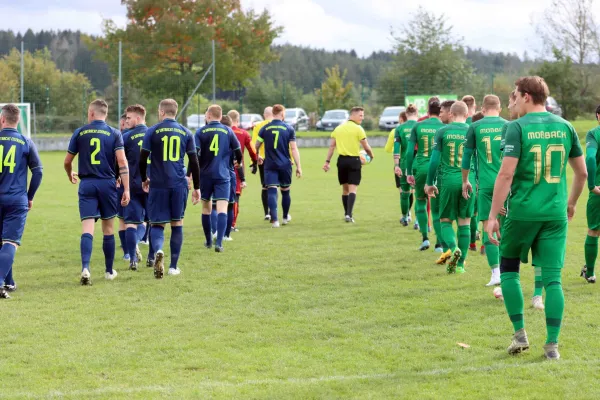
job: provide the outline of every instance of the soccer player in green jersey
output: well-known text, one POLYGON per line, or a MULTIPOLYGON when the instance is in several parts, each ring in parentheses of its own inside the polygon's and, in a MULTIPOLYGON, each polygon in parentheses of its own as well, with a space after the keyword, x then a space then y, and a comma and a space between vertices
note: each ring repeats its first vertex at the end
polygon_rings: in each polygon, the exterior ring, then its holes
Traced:
POLYGON ((412 129, 408 149, 414 148, 415 144, 417 147, 416 164, 413 171, 414 152, 407 151, 407 156, 406 171, 408 184, 415 185, 416 199, 415 209, 422 236, 422 243, 418 249, 422 251, 427 250, 430 246, 428 234, 427 198, 424 190, 426 182, 432 147, 434 143, 435 134, 443 125, 439 117, 441 106, 439 101, 434 100, 429 102, 428 107, 428 112, 429 118, 415 124, 412 129))
POLYGON ((531 249, 533 265, 541 267, 543 285, 546 292, 545 310, 547 337, 544 349, 545 357, 554 360, 559 359, 558 341, 564 308, 564 297, 561 281, 561 273, 565 258, 568 220, 573 218, 577 201, 586 182, 587 174, 585 162, 577 134, 571 124, 563 119, 546 111, 545 104, 549 91, 547 84, 540 76, 521 77, 516 82, 516 105, 523 117, 508 124, 504 146, 504 156, 495 185, 492 204, 487 224, 488 240, 497 245, 500 238, 498 216, 508 195, 507 213, 502 232, 500 271, 502 291, 506 308, 515 331, 512 341, 507 350, 509 354, 517 354, 529 348, 523 314, 524 303, 519 276, 520 262, 528 263, 528 254, 531 249), (566 173, 567 160, 575 172, 570 197, 567 192, 566 173))
POLYGON ((477 105, 476 104, 476 100, 474 96, 470 95, 466 95, 460 100, 463 102, 467 105, 468 109, 468 115, 466 121, 466 122, 469 126, 472 122, 472 118, 476 112, 477 105))
POLYGON ((501 164, 501 152, 500 148, 502 128, 508 122, 499 116, 501 110, 500 99, 494 95, 487 95, 483 101, 482 112, 484 118, 471 124, 468 131, 462 163, 462 177, 463 197, 468 198, 473 194, 473 188, 468 178, 471 172, 471 158, 474 153, 478 172, 478 215, 482 216, 484 229, 483 240, 488 262, 492 272, 491 278, 487 286, 500 285, 499 252, 499 247, 488 241, 485 231, 492 200, 494 184, 501 164))
MULTIPOLYGON (((595 264, 598 253, 598 238, 600 235, 600 156, 598 149, 600 142, 600 125, 587 133, 586 138, 586 163, 588 174, 588 187, 590 192, 587 204, 587 215, 588 233, 584 244, 585 265, 581 272, 581 276, 589 283, 596 283, 595 270, 595 264)), ((600 105, 596 110, 596 118, 600 123, 600 105)))
MULTIPOLYGON (((479 224, 478 203, 478 196, 475 196, 474 214, 471 220, 471 241, 469 249, 476 252, 477 248, 476 241, 479 240, 479 233, 478 228, 479 224)), ((467 105, 468 109, 468 117, 466 122, 470 126, 473 122, 473 118, 477 111, 476 110, 477 106, 475 98, 471 95, 466 95, 461 99, 467 105)))
POLYGON ((470 233, 470 219, 473 212, 474 198, 464 198, 462 194, 462 178, 461 167, 464 148, 464 144, 469 127, 466 122, 468 110, 464 101, 454 102, 450 110, 452 122, 438 130, 436 134, 427 177, 427 183, 425 187, 425 192, 432 197, 439 194, 439 212, 443 239, 449 249, 450 259, 447 269, 447 273, 465 273, 464 267, 469 245, 470 233), (440 191, 434 184, 438 174, 438 166, 440 179, 444 183, 440 191), (452 225, 453 221, 458 221, 458 244, 452 225))
MULTIPOLYGON (((406 168, 406 161, 409 141, 412 129, 417 122, 418 116, 418 110, 415 105, 409 104, 405 111, 406 121, 395 128, 394 141, 394 154, 395 174, 399 182, 401 210, 402 215, 400 222, 403 226, 407 226, 410 222, 410 206, 411 188, 407 181, 406 176, 403 172, 406 168)), ((414 147, 409 150, 414 153, 414 147)))

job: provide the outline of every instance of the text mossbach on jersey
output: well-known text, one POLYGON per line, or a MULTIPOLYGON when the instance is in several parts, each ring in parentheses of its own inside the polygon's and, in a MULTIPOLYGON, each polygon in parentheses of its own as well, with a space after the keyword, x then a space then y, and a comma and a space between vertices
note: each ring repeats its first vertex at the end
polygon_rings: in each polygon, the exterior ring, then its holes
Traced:
POLYGON ((537 132, 529 132, 528 135, 528 139, 546 139, 557 138, 564 139, 567 137, 567 133, 564 131, 553 131, 549 132, 545 131, 539 131, 537 132))

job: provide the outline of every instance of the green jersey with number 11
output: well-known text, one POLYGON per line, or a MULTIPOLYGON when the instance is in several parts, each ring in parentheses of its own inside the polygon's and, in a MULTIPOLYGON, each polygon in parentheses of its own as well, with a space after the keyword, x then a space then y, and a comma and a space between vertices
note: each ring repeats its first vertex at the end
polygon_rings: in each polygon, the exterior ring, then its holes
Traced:
POLYGON ((476 154, 476 158, 478 173, 478 178, 479 188, 488 189, 493 188, 501 165, 501 150, 502 128, 508 122, 500 117, 486 117, 474 123, 469 127, 465 147, 473 150, 476 154))

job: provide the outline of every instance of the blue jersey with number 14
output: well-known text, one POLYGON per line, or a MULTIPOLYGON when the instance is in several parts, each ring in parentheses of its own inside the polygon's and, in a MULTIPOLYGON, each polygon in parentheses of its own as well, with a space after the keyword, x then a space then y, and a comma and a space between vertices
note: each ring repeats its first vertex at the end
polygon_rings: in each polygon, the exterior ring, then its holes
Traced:
POLYGON ((236 150, 241 148, 238 140, 233 131, 228 127, 215 120, 197 130, 195 137, 196 147, 198 151, 201 177, 206 177, 216 181, 226 181, 230 180, 230 166, 232 162, 232 153, 236 150))
POLYGON ((115 151, 124 148, 121 132, 102 121, 97 120, 76 130, 71 138, 68 149, 69 153, 75 155, 79 154, 78 161, 78 176, 83 179, 88 178, 111 179, 115 179, 116 158, 115 151))
POLYGON ((265 148, 265 169, 273 169, 284 170, 291 167, 289 143, 296 140, 295 132, 293 128, 280 120, 273 120, 262 128, 258 134, 259 138, 265 148))
POLYGON ((173 119, 167 118, 148 129, 145 135, 142 148, 151 153, 152 167, 152 176, 150 180, 150 186, 154 188, 162 188, 169 189, 174 188, 187 187, 187 183, 184 162, 185 154, 195 154, 194 140, 190 131, 173 119))

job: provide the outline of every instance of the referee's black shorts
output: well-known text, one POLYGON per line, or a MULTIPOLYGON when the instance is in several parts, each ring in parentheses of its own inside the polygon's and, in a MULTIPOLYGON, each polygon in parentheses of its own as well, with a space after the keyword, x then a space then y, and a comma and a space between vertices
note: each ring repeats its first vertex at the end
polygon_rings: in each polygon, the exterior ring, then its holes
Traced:
POLYGON ((361 171, 362 165, 359 157, 349 156, 342 156, 344 155, 338 157, 337 163, 338 173, 338 178, 340 185, 348 184, 353 185, 359 185, 361 181, 361 171))
POLYGON ((264 172, 264 164, 258 166, 259 170, 259 174, 262 187, 265 188, 266 188, 265 184, 264 183, 265 179, 264 172))

